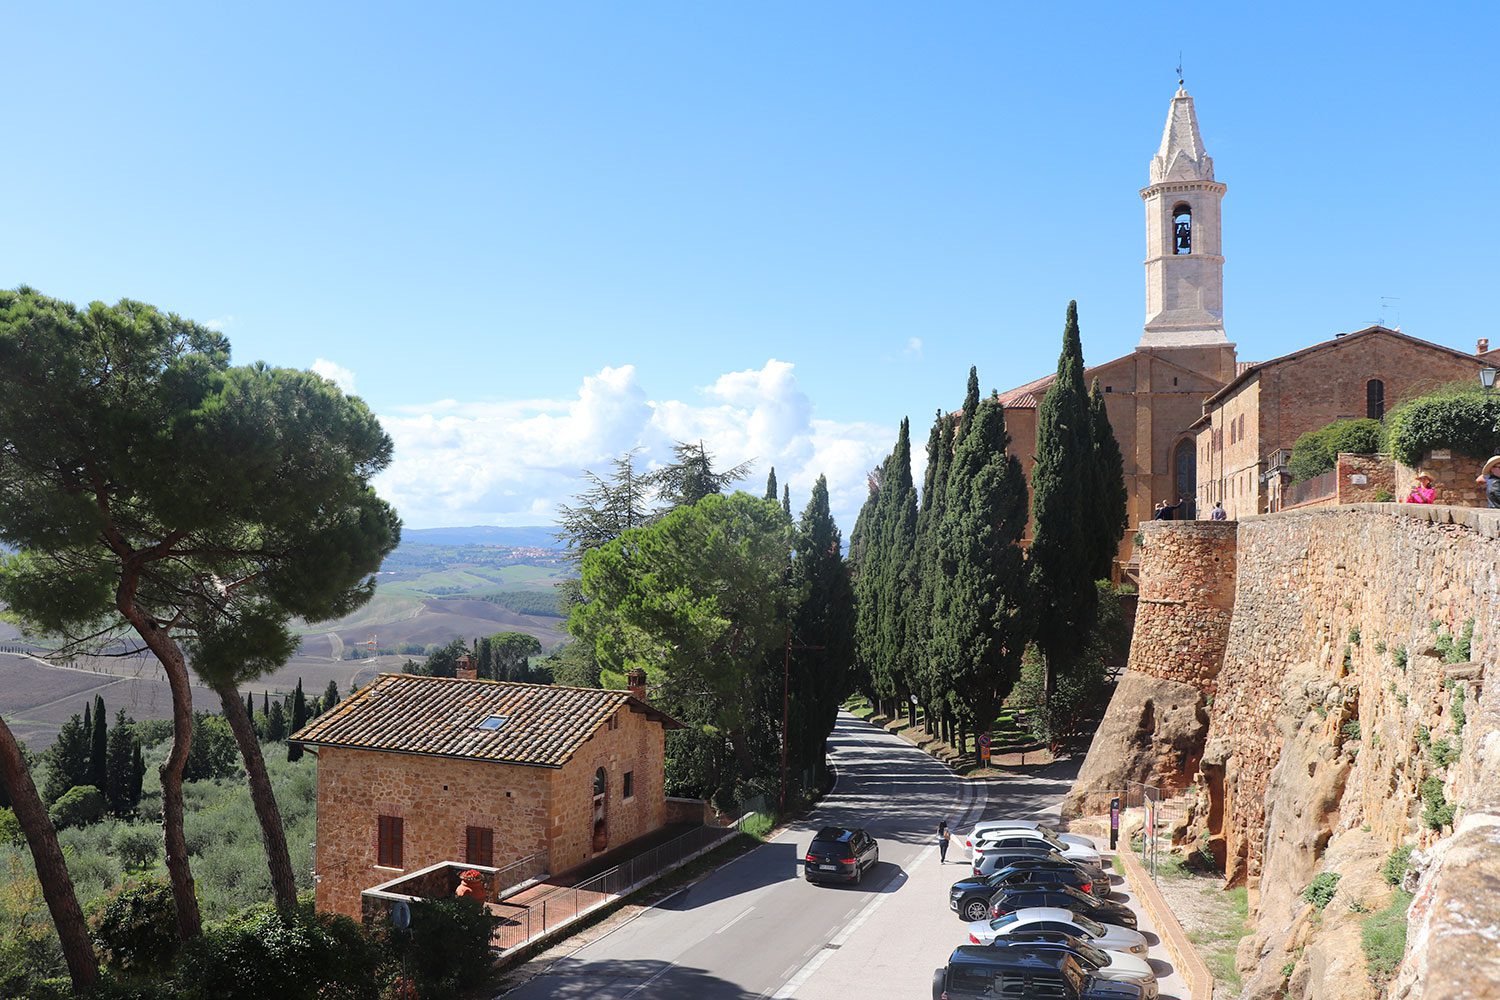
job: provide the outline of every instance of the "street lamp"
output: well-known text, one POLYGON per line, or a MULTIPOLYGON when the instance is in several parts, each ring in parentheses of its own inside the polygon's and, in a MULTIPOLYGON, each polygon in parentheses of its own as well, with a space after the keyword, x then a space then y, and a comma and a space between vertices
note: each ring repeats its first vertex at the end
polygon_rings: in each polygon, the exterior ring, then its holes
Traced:
POLYGON ((1497 374, 1500 374, 1500 369, 1493 367, 1482 367, 1479 372, 1480 383, 1485 390, 1489 391, 1493 389, 1496 381, 1497 374))

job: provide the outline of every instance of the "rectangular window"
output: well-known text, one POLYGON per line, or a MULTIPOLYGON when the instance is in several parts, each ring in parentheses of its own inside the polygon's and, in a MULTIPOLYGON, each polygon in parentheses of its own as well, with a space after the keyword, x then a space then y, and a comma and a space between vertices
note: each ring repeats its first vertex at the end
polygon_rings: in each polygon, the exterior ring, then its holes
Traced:
POLYGON ((623 798, 627 800, 633 798, 634 794, 633 779, 633 771, 628 771, 624 773, 623 782, 623 798))
POLYGON ((493 832, 491 828, 467 826, 465 860, 467 864, 480 865, 493 868, 493 832))
POLYGON ((403 867, 403 841, 404 823, 403 818, 381 815, 378 819, 378 865, 384 867, 399 868, 403 867))
POLYGON ((614 715, 610 716, 607 722, 607 730, 616 730, 619 726, 618 712, 614 715))

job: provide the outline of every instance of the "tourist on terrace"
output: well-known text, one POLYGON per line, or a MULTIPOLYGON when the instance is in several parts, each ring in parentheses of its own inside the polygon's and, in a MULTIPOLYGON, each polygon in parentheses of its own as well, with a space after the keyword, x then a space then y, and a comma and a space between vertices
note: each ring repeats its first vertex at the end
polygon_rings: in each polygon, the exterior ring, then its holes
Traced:
POLYGON ((1488 507, 1494 509, 1500 508, 1500 455, 1496 455, 1488 460, 1481 469, 1476 479, 1476 483, 1484 486, 1488 507))
POLYGON ((1223 507, 1221 500, 1215 503, 1210 515, 1212 521, 1223 521, 1227 519, 1227 513, 1223 507))
POLYGON ((1415 477, 1414 482, 1405 502, 1415 504, 1426 504, 1430 505, 1435 503, 1435 490, 1432 477, 1424 472, 1419 472, 1415 477))
POLYGON ((1171 502, 1163 501, 1158 503, 1155 508, 1153 519, 1158 520, 1173 520, 1182 503, 1182 501, 1175 496, 1171 502))

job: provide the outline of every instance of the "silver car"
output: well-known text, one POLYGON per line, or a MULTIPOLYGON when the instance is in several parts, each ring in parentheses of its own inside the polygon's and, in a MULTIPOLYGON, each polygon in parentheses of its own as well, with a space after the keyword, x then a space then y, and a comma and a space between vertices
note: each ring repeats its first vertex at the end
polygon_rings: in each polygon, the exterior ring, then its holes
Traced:
POLYGON ((1099 874, 1103 873, 1103 864, 1100 854, 1092 848, 1062 841, 1048 830, 1012 829, 989 830, 986 837, 973 843, 973 870, 975 875, 990 875, 997 869, 996 855, 1009 849, 1031 847, 1046 848, 1056 852, 1068 860, 1084 866, 1099 874))
POLYGON ((1097 845, 1092 839, 1083 835, 1055 831, 1040 822, 1029 820, 1000 819, 983 821, 977 823, 966 839, 965 846, 972 848, 975 842, 984 839, 991 839, 994 831, 1017 829, 1048 832, 1063 843, 1070 843, 1093 850, 1097 850, 1097 845))
POLYGON ((1100 949, 1123 952, 1142 957, 1149 951, 1145 937, 1137 931, 1111 924, 1104 924, 1068 910, 1054 907, 1031 907, 1017 910, 996 918, 971 922, 967 926, 969 944, 991 945, 996 938, 1020 931, 1057 931, 1073 935, 1100 949))

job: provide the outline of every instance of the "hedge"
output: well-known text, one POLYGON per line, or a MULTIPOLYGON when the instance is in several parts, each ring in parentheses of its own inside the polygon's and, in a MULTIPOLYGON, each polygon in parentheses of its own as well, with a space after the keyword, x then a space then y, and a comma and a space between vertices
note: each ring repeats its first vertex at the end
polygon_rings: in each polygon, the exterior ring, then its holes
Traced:
POLYGON ((1387 416, 1388 444, 1396 459, 1408 466, 1417 466, 1433 449, 1449 449, 1457 453, 1481 459, 1500 452, 1500 392, 1489 392, 1468 383, 1458 383, 1404 403, 1387 416))
POLYGON ((1300 482, 1335 469, 1338 453, 1368 454, 1379 452, 1382 446, 1382 424, 1374 419, 1336 420, 1320 429, 1302 434, 1294 444, 1289 464, 1294 482, 1300 482))

